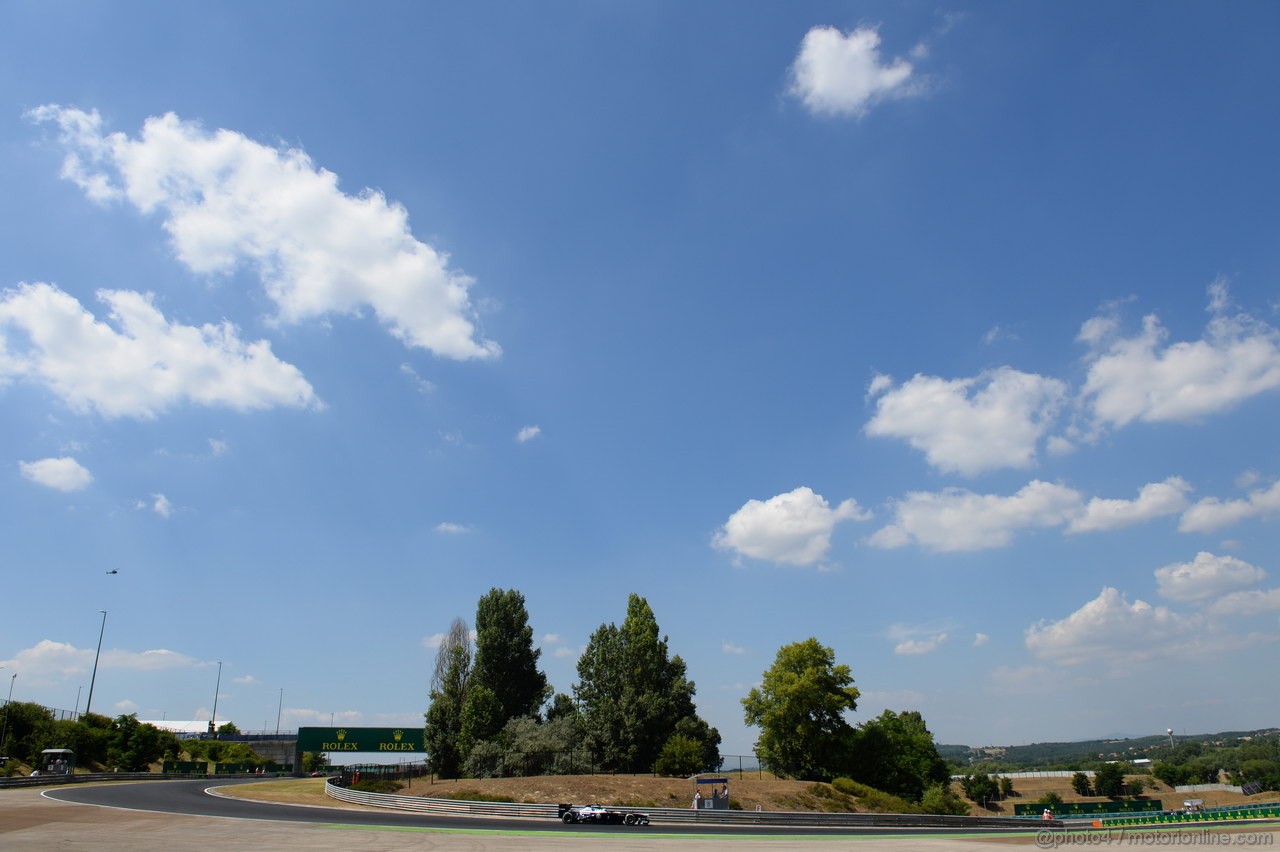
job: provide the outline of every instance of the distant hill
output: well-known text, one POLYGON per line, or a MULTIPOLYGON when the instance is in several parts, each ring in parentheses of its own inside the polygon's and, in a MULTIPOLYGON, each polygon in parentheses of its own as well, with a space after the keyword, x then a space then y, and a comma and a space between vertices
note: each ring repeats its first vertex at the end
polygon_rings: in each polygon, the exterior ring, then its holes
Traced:
MULTIPOLYGON (((1114 738, 1067 742, 1050 742, 1021 745, 973 747, 962 745, 938 745, 938 751, 943 758, 957 764, 978 765, 982 763, 998 764, 1002 767, 1030 770, 1037 769, 1070 768, 1074 765, 1101 760, 1131 760, 1158 756, 1161 750, 1168 755, 1169 741, 1168 735, 1152 735, 1138 738, 1114 738)), ((1173 735, 1176 743, 1196 742, 1221 746, 1235 745, 1248 738, 1280 736, 1280 728, 1246 731, 1232 731, 1208 734, 1173 735)))

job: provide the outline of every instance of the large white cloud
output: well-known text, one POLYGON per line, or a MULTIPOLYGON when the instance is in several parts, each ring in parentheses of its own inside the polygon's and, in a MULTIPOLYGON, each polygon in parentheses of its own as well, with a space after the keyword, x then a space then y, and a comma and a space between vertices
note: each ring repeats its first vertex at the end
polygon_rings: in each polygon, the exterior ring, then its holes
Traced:
POLYGON ((1201 601, 1251 587, 1263 581, 1267 575, 1264 570, 1232 556, 1217 556, 1208 552, 1199 552, 1192 562, 1173 564, 1161 567, 1154 572, 1160 594, 1165 598, 1178 601, 1201 601))
POLYGON ((171 113, 147 119, 137 139, 119 133, 105 134, 99 114, 46 104, 30 112, 33 119, 57 124, 68 152, 62 174, 99 202, 125 198, 143 213, 160 212, 179 259, 197 273, 227 272, 242 263, 255 267, 284 321, 295 322, 335 313, 355 314, 367 305, 402 343, 455 359, 488 358, 501 352, 496 343, 479 338, 468 294, 472 279, 449 268, 447 256, 413 237, 406 210, 372 189, 354 197, 339 191, 337 175, 316 166, 304 152, 267 147, 231 130, 208 131, 171 113))
POLYGON ((1183 616, 1163 606, 1153 606, 1139 599, 1131 604, 1117 589, 1105 586, 1099 595, 1062 620, 1035 624, 1026 631, 1025 645, 1037 658, 1065 665, 1097 664, 1114 666, 1132 663, 1160 656, 1176 655, 1199 645, 1205 626, 1201 618, 1183 616))
POLYGON ((94 410, 108 419, 123 416, 150 418, 180 402, 247 410, 277 406, 320 407, 319 400, 297 368, 276 358, 268 341, 244 343, 231 323, 197 327, 170 323, 145 295, 130 291, 98 291, 98 297, 107 307, 114 327, 98 320, 73 297, 51 284, 37 283, 6 291, 0 302, 0 376, 27 378, 44 384, 77 411, 94 410))
POLYGON ((1160 483, 1150 483, 1142 487, 1137 500, 1129 500, 1094 498, 1089 501, 1082 515, 1072 520, 1068 527, 1068 532, 1091 532, 1112 530, 1142 522, 1158 517, 1176 514, 1187 506, 1186 494, 1192 487, 1184 480, 1178 477, 1171 477, 1160 483))
POLYGON ((1225 283, 1218 281, 1210 289, 1210 310, 1213 315, 1201 340, 1167 343, 1168 333, 1154 314, 1144 318, 1142 332, 1130 338, 1118 335, 1118 324, 1110 317, 1096 317, 1085 323, 1078 338, 1092 347, 1091 363, 1081 397, 1098 423, 1119 428, 1134 422, 1189 422, 1226 410, 1252 396, 1280 388, 1280 336, 1274 328, 1243 313, 1226 315, 1229 304, 1225 283))
POLYGON ((732 515, 713 537, 713 546, 756 559, 801 566, 815 565, 826 556, 830 546, 830 538, 836 525, 845 520, 866 520, 869 516, 853 499, 845 500, 833 509, 824 498, 807 487, 800 487, 790 492, 773 497, 765 501, 750 500, 732 515))
POLYGON ((29 480, 54 489, 66 492, 78 491, 88 487, 94 479, 89 471, 73 458, 69 457, 48 458, 31 462, 19 461, 19 468, 22 475, 29 480))
POLYGON ((949 380, 933 376, 918 375, 897 388, 878 375, 870 390, 879 393, 875 413, 865 427, 867 435, 900 438, 925 454, 929 464, 942 471, 971 475, 998 468, 1028 468, 1035 463, 1038 442, 1055 418, 1067 393, 1066 385, 1058 380, 1002 367, 973 378, 949 380))
POLYGON ((1068 487, 1036 480, 1030 483, 1012 496, 984 495, 961 489, 947 489, 941 492, 913 492, 894 504, 895 515, 893 522, 877 531, 869 540, 872 545, 884 548, 900 547, 914 541, 928 549, 938 551, 968 551, 1008 546, 1016 532, 1025 529, 1060 526, 1082 512, 1083 498, 1079 492, 1068 487))
POLYGON ((1179 530, 1185 532, 1212 532, 1254 517, 1274 516, 1280 512, 1280 480, 1268 488, 1251 491, 1245 499, 1227 500, 1211 497, 1202 499, 1183 513, 1179 523, 1179 530))
MULTIPOLYGON (((96 653, 94 648, 79 648, 71 644, 45 639, 33 646, 19 651, 11 658, 0 662, 6 669, 22 673, 27 680, 39 683, 85 675, 91 671, 96 653)), ((138 652, 121 649, 103 649, 100 658, 100 669, 122 669, 142 671, 158 671, 200 665, 198 661, 187 655, 167 649, 155 649, 138 652)))
POLYGON ((1275 589, 1240 591, 1228 594, 1213 603, 1208 610, 1211 614, 1219 616, 1249 616, 1273 612, 1280 612, 1280 588, 1275 589))
POLYGON ((818 26, 809 30, 802 41, 799 53, 791 69, 791 94, 799 98, 810 111, 818 114, 862 116, 874 105, 886 99, 901 98, 920 93, 923 89, 913 77, 913 65, 902 57, 886 63, 880 56, 880 37, 875 27, 862 27, 846 34, 830 26, 818 26))

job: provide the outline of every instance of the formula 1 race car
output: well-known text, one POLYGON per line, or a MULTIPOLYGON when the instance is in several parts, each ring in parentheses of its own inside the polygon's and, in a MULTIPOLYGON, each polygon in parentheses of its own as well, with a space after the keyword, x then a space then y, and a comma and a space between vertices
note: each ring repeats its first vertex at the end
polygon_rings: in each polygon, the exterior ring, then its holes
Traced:
POLYGON ((648 814, 624 810, 611 809, 597 804, 574 806, 567 804, 561 804, 558 809, 561 820, 566 824, 589 823, 616 825, 648 825, 650 821, 648 814))

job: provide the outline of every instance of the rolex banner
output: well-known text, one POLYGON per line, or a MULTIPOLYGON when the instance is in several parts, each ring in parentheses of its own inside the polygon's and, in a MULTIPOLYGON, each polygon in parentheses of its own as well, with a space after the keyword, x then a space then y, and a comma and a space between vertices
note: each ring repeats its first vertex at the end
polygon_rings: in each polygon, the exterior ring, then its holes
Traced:
POLYGON ((303 727, 298 730, 297 750, 305 752, 376 752, 387 753, 422 752, 422 728, 354 728, 303 727))

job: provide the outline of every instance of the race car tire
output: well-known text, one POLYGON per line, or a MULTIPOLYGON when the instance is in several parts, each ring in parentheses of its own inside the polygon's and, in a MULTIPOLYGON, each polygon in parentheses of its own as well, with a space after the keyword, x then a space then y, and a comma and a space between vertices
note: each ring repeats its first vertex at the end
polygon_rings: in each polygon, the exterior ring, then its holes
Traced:
POLYGON ((633 814, 629 814, 624 817, 624 824, 629 826, 636 825, 637 817, 633 814))
POLYGON ((573 824, 578 821, 575 815, 571 812, 565 812, 562 817, 562 821, 566 824, 573 824))

